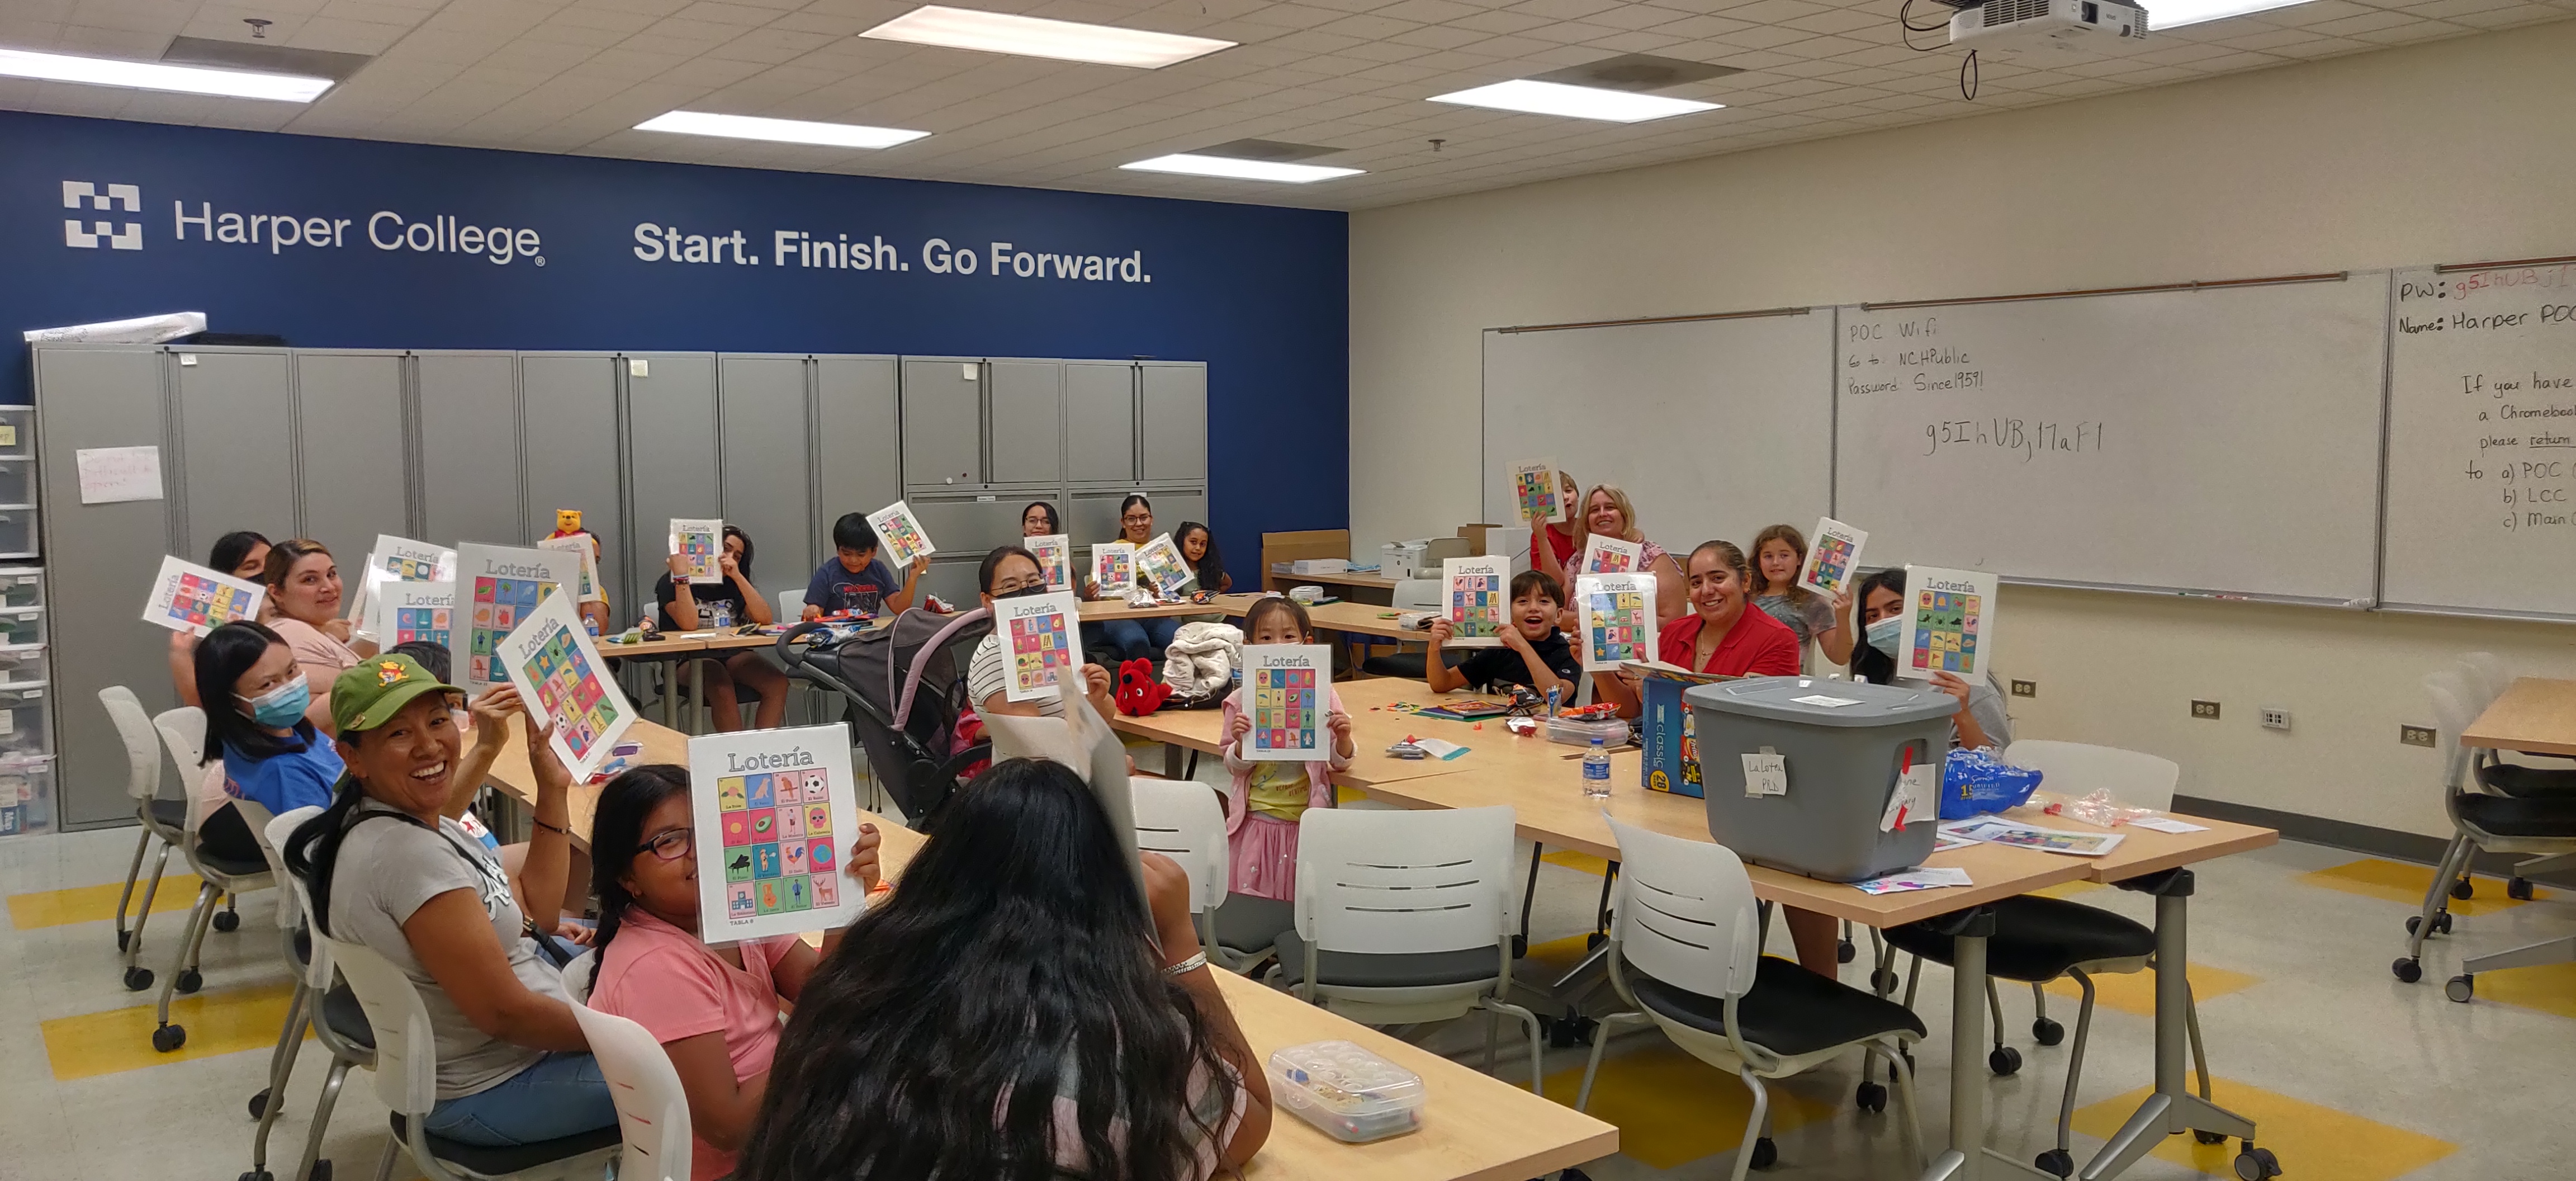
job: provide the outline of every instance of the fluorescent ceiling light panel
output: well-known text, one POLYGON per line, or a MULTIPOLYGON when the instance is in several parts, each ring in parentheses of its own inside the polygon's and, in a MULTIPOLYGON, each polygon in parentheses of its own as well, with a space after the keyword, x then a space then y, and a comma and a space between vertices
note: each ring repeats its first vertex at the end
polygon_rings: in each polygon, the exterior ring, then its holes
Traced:
POLYGON ((1721 108, 1723 104, 1525 79, 1518 79, 1433 97, 1429 101, 1528 113, 1632 123, 1721 108))
POLYGON ((1202 176, 1303 184, 1363 173, 1360 169, 1244 159, 1186 153, 1180 153, 1134 162, 1122 165, 1122 169, 1184 174, 1202 176))
POLYGON ((928 136, 928 132, 848 124, 678 111, 672 111, 635 126, 639 130, 866 149, 886 148, 928 136))
POLYGON ((0 76, 15 77, 160 91, 304 103, 311 102, 334 85, 331 79, 73 56, 0 48, 0 76))
POLYGON ((2151 30, 2158 31, 2292 6, 2310 0, 2144 0, 2143 7, 2147 10, 2151 30))
POLYGON ((933 5, 927 5, 859 34, 864 37, 1013 55, 1143 68, 1161 68, 1235 46, 1229 41, 933 5))

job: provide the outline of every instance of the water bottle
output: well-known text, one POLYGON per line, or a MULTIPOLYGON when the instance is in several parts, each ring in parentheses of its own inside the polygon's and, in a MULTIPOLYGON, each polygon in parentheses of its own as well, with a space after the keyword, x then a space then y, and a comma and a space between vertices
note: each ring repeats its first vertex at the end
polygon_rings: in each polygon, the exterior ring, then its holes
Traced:
POLYGON ((1582 760, 1583 790, 1585 799, 1589 802, 1607 801, 1611 794, 1610 772, 1611 764, 1602 737, 1597 735, 1592 738, 1590 749, 1582 760))

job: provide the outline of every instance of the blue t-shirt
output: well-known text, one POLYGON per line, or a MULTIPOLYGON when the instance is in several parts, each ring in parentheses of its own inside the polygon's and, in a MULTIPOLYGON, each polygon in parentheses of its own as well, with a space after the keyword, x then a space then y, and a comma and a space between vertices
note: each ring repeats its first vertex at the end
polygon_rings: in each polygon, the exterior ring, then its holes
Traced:
POLYGON ((825 561, 810 578, 804 601, 827 615, 848 612, 879 613, 885 599, 900 592, 904 585, 889 565, 880 557, 871 560, 862 572, 853 575, 836 556, 825 561))
POLYGON ((226 773, 225 791, 232 797, 252 800, 277 815, 303 806, 327 806, 345 766, 332 744, 322 741, 310 723, 298 724, 288 750, 254 761, 227 746, 222 755, 226 773))

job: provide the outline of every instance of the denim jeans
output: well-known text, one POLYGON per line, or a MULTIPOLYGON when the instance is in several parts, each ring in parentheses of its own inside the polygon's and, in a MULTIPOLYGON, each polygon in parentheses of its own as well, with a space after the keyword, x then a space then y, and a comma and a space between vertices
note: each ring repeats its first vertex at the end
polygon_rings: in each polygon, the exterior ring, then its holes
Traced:
POLYGON ((1170 617, 1140 619, 1114 619, 1101 624, 1102 634, 1117 650, 1121 660, 1152 659, 1172 641, 1182 620, 1170 617))
POLYGON ((484 1147, 511 1147, 563 1138, 615 1125, 618 1118, 606 1082, 590 1053, 552 1052, 516 1075, 478 1093, 439 1101, 424 1122, 424 1130, 445 1138, 484 1147))

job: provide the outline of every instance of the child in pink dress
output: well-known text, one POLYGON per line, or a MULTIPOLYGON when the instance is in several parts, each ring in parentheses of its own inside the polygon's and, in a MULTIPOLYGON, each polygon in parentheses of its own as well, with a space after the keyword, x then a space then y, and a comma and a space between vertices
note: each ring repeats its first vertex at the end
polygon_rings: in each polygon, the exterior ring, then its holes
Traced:
MULTIPOLYGON (((1316 762, 1253 761, 1242 758, 1242 747, 1253 724, 1243 686, 1224 701, 1221 726, 1225 764, 1231 778, 1225 809, 1231 857, 1229 891, 1284 901, 1293 899, 1300 820, 1308 807, 1331 807, 1336 800, 1330 774, 1348 767, 1355 752, 1350 718, 1336 692, 1330 694, 1325 726, 1331 737, 1330 758, 1316 762)), ((1303 606, 1285 598, 1272 596, 1253 604, 1244 622, 1247 644, 1313 644, 1312 623, 1303 606)))

